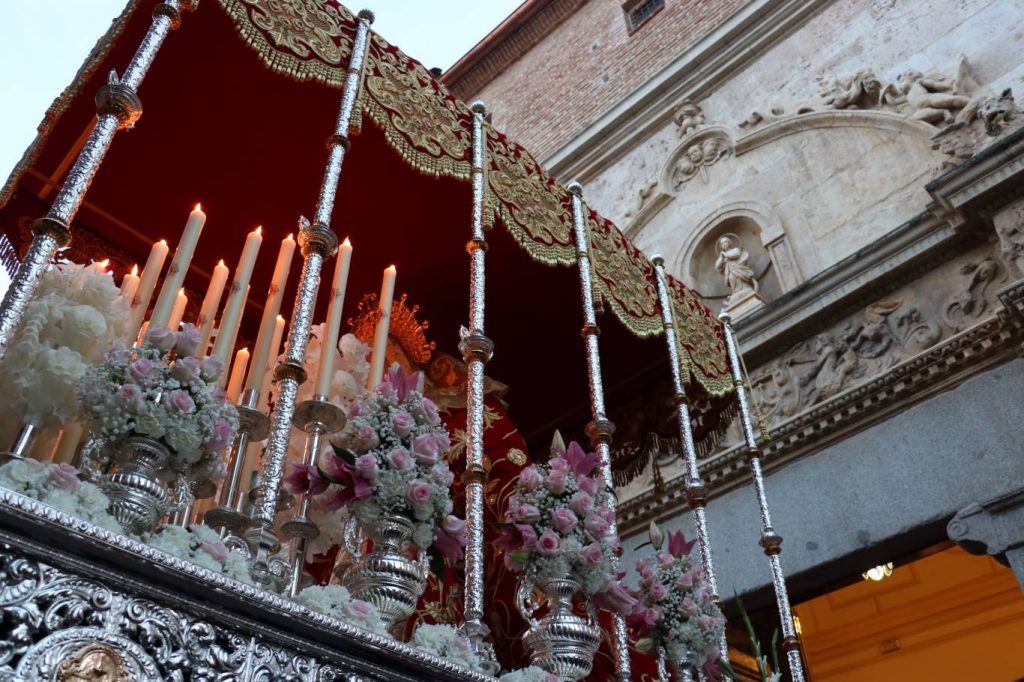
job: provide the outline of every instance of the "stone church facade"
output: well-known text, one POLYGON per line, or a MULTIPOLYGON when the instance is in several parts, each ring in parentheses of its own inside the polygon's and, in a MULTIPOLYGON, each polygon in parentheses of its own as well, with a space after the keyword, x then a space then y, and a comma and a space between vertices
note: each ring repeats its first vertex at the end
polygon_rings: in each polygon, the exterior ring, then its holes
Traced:
MULTIPOLYGON (((663 254, 668 271, 696 290, 713 309, 728 307, 735 321, 765 433, 767 488, 794 603, 808 602, 856 580, 872 565, 908 564, 954 541, 973 554, 988 554, 1011 567, 1024 585, 1024 419, 1024 110, 1024 5, 1010 0, 672 0, 622 3, 618 0, 530 0, 443 77, 460 98, 485 100, 497 126, 532 149, 557 178, 582 182, 586 201, 616 222, 646 254, 663 254)), ((759 521, 737 432, 701 463, 711 493, 708 514, 724 598, 734 591, 756 607, 771 604, 770 574, 758 544, 759 521)), ((682 460, 671 450, 657 457, 658 481, 651 469, 618 493, 628 554, 651 519, 689 529, 682 460)), ((820 679, 870 679, 825 675, 818 665, 820 679)))

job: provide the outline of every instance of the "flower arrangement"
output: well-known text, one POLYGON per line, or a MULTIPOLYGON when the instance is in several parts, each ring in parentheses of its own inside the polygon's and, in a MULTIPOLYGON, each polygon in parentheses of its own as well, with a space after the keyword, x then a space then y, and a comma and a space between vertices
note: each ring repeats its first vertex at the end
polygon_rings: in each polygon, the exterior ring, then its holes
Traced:
POLYGON ((315 585, 305 588, 294 599, 299 603, 312 609, 350 623, 369 632, 384 636, 390 636, 385 627, 375 606, 366 601, 354 599, 345 587, 338 585, 323 586, 315 585))
POLYGON ((484 667, 473 650, 469 639, 459 633, 457 629, 450 625, 442 624, 421 624, 417 628, 409 642, 412 646, 463 667, 479 672, 485 672, 484 667))
MULTIPOLYGON (((328 400, 346 410, 364 393, 370 370, 369 356, 370 348, 354 335, 348 332, 339 339, 337 348, 331 350, 335 354, 334 369, 328 393, 328 400)), ((315 378, 321 363, 321 357, 324 352, 323 339, 326 326, 322 323, 311 327, 304 363, 308 375, 315 378)), ((297 394, 297 402, 314 398, 315 382, 309 381, 300 385, 297 394)))
POLYGON ((90 366, 102 359, 104 352, 116 343, 126 339, 130 324, 130 309, 127 299, 122 297, 111 276, 95 268, 70 263, 53 266, 44 272, 35 295, 27 307, 23 322, 0 366, 0 392, 5 398, 5 408, 0 418, 1 432, 14 431, 22 421, 41 428, 63 425, 76 414, 75 388, 90 366))
POLYGON ((344 429, 332 437, 333 448, 321 455, 318 466, 294 465, 285 481, 286 488, 294 494, 311 493, 319 506, 329 509, 347 508, 363 525, 370 525, 391 514, 403 516, 414 522, 412 541, 419 550, 436 550, 453 561, 459 558, 465 545, 465 521, 452 515, 450 490, 454 477, 443 457, 450 447, 449 435, 441 422, 437 406, 423 395, 423 374, 418 372, 407 376, 396 363, 381 384, 352 403, 348 410, 348 421, 344 429))
POLYGON ((21 460, 12 460, 0 466, 0 486, 34 499, 96 525, 120 534, 125 532, 115 518, 108 513, 109 499, 96 485, 79 480, 78 470, 66 463, 56 464, 29 459, 21 460))
POLYGON ((238 581, 248 584, 252 584, 246 559, 239 553, 230 551, 222 541, 217 531, 205 525, 192 525, 189 529, 173 525, 166 525, 154 532, 143 535, 143 540, 150 546, 238 581))
MULTIPOLYGON (((650 530, 651 542, 658 554, 636 562, 636 569, 640 577, 639 586, 633 594, 637 601, 627 621, 638 639, 637 648, 642 651, 656 651, 662 647, 671 660, 682 660, 687 653, 693 654, 695 667, 714 666, 720 655, 719 645, 724 632, 725 620, 718 606, 714 603, 712 590, 705 580, 703 568, 695 566, 690 556, 695 541, 687 541, 681 531, 667 534, 668 550, 660 552, 665 536, 653 522, 650 530)), ((720 675, 711 675, 716 680, 720 675)))
POLYGON ((521 471, 515 492, 510 497, 506 517, 495 546, 504 549, 504 565, 513 572, 525 572, 540 580, 573 577, 597 607, 628 614, 634 601, 620 583, 612 569, 614 552, 618 545, 618 537, 610 531, 615 519, 613 508, 602 502, 607 496, 598 470, 599 462, 597 453, 587 453, 576 441, 563 449, 557 436, 551 459, 545 464, 528 466, 521 471))
POLYGON ((555 675, 535 666, 530 666, 525 668, 514 670, 501 675, 499 679, 503 682, 559 682, 559 678, 555 675))
POLYGON ((238 427, 238 416, 235 408, 227 402, 224 390, 215 382, 223 369, 221 361, 211 356, 202 361, 195 357, 200 339, 199 330, 189 323, 178 333, 161 326, 150 328, 142 344, 131 350, 119 345, 112 348, 101 362, 86 373, 78 389, 78 396, 85 416, 92 420, 93 430, 114 446, 129 436, 140 435, 164 442, 171 451, 169 478, 185 475, 195 478, 223 478, 224 466, 218 453, 231 442, 238 427))

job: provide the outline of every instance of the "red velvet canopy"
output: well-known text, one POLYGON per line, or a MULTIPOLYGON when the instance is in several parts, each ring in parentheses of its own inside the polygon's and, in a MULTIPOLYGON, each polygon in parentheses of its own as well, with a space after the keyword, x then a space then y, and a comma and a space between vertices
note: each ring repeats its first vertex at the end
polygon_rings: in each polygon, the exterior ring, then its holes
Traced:
MULTIPOLYGON (((218 258, 233 266, 247 231, 262 223, 266 240, 253 279, 247 322, 249 336, 272 271, 277 241, 295 230, 299 214, 312 215, 326 155, 323 142, 333 128, 355 25, 353 15, 332 0, 206 0, 168 38, 139 91, 145 112, 133 130, 118 135, 73 225, 74 247, 109 251, 115 262, 142 261, 152 242, 165 237, 173 247, 191 207, 200 200, 209 218, 186 284, 201 292, 218 258)), ((393 262, 398 267, 398 289, 420 306, 440 349, 456 354, 459 327, 468 320, 468 264, 464 246, 470 235, 470 112, 420 65, 374 34, 359 102, 361 125, 345 161, 331 227, 342 237, 349 236, 355 248, 347 302, 351 315, 360 294, 378 289, 382 269, 393 262)), ((589 417, 577 271, 575 265, 569 193, 518 146, 488 125, 488 186, 487 333, 497 346, 488 374, 509 385, 510 415, 532 446, 546 441, 555 427, 578 432, 589 417)), ((605 311, 601 347, 611 420, 643 419, 621 409, 640 392, 643 403, 671 400, 660 314, 650 262, 609 222, 590 210, 596 293, 605 311)), ((94 119, 93 97, 111 69, 123 70, 150 23, 151 0, 133 0, 44 119, 39 137, 0 193, 0 228, 24 248, 32 220, 43 215, 94 119)), ((698 441, 707 443, 722 428, 732 391, 720 328, 710 313, 684 285, 672 279, 672 296, 698 441)), ((284 300, 293 300, 297 266, 284 300)))

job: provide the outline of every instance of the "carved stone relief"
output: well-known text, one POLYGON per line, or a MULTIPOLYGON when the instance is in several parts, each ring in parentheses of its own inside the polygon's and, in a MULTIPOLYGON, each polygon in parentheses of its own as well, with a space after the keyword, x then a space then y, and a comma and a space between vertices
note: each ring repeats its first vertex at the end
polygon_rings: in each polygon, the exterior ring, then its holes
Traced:
POLYGON ((994 217, 995 230, 999 240, 1001 253, 1014 278, 1024 276, 1024 202, 1019 202, 1014 206, 1007 209, 994 217))
POLYGON ((710 182, 708 169, 722 159, 732 154, 733 149, 731 139, 725 134, 704 136, 699 134, 683 146, 682 150, 676 152, 676 159, 672 169, 671 178, 671 188, 678 192, 691 180, 699 176, 706 185, 710 182))
POLYGON ((700 106, 694 103, 689 100, 685 100, 676 110, 673 115, 673 121, 677 127, 677 131, 680 138, 684 138, 701 126, 705 124, 705 117, 700 106))

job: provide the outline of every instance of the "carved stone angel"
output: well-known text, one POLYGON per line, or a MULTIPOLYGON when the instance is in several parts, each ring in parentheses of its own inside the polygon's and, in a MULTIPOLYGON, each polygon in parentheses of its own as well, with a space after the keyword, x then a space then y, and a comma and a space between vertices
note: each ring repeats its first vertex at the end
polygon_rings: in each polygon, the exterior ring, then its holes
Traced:
POLYGON ((717 258, 715 262, 715 269, 722 274, 731 293, 724 301, 724 306, 732 313, 739 314, 765 302, 758 294, 759 284, 753 270, 749 265, 750 253, 742 248, 739 237, 731 232, 719 238, 716 244, 717 258))
POLYGON ((957 85, 940 74, 925 75, 915 70, 910 70, 897 77, 912 117, 937 126, 952 121, 955 113, 968 105, 971 101, 969 97, 957 93, 957 85))

